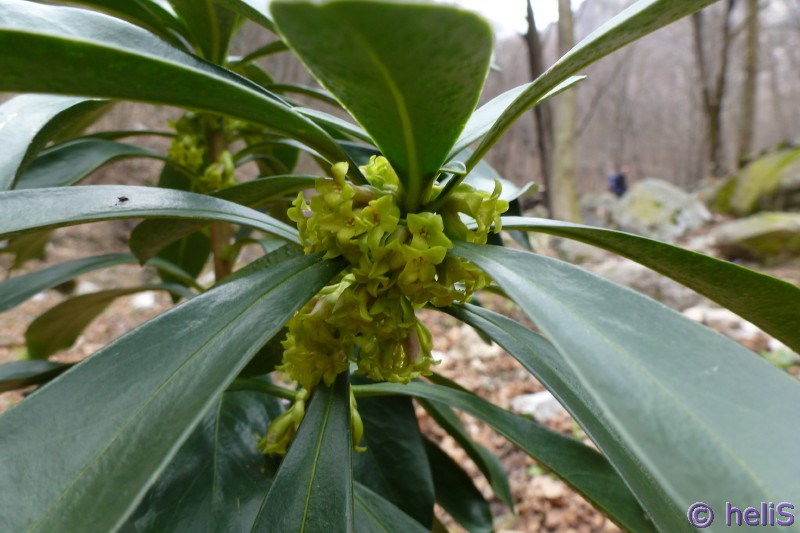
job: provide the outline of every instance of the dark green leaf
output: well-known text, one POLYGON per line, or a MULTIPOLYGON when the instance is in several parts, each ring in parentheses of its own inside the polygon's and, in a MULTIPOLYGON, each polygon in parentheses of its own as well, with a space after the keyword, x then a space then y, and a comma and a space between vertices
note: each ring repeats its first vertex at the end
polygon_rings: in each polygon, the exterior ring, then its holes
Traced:
POLYGON ((0 16, 0 50, 25 50, 24 54, 0 54, 0 91, 45 92, 137 100, 178 106, 225 114, 267 127, 303 141, 335 161, 347 161, 346 155, 328 135, 311 121, 295 112, 279 98, 242 77, 170 46, 144 30, 123 21, 88 11, 66 7, 42 5, 20 0, 3 0, 0 16))
POLYGON ((396 394, 413 396, 450 405, 480 419, 517 446, 558 475, 596 506, 604 511, 618 523, 632 531, 641 532, 654 531, 652 526, 627 486, 604 457, 594 450, 576 440, 553 431, 495 406, 468 392, 438 385, 411 383, 407 385, 391 384, 368 385, 354 387, 357 398, 372 395, 396 394))
MULTIPOLYGON (((212 250, 212 244, 209 236, 202 232, 197 232, 189 235, 168 245, 160 251, 157 257, 176 265, 193 279, 197 278, 207 262, 212 250)), ((159 276, 164 283, 181 282, 179 278, 167 271, 160 271, 159 276)), ((177 297, 172 299, 177 302, 177 297)))
POLYGON ((130 254, 121 253, 78 259, 66 262, 8 280, 0 282, 0 312, 8 310, 38 293, 57 286, 87 272, 123 264, 137 264, 136 258, 130 254))
POLYGON ((544 219, 513 217, 503 217, 504 230, 516 228, 546 233, 576 240, 608 250, 642 264, 698 292, 740 315, 786 344, 796 351, 800 351, 800 329, 797 322, 800 305, 800 289, 795 285, 726 261, 643 237, 618 231, 544 219))
POLYGON ((369 134, 361 127, 341 118, 319 110, 309 108, 299 107, 294 109, 299 113, 312 119, 321 126, 333 129, 357 139, 370 143, 374 142, 369 134))
MULTIPOLYGON (((312 176, 275 176, 244 183, 220 191, 210 196, 254 208, 259 207, 276 197, 313 187, 316 178, 312 176)), ((129 245, 133 253, 143 262, 156 254, 168 244, 197 231, 207 225, 207 221, 154 219, 145 221, 138 225, 133 231, 129 241, 129 245)))
POLYGON ((322 85, 329 90, 367 131, 394 167, 407 191, 406 209, 412 210, 417 207, 426 188, 444 162, 476 105, 488 71, 492 47, 492 30, 485 21, 473 13, 438 4, 351 0, 322 2, 274 1, 271 5, 272 14, 281 33, 322 85))
POLYGON ((50 242, 53 232, 48 230, 31 232, 9 239, 7 245, 0 250, 0 253, 9 253, 14 254, 14 260, 11 267, 12 270, 20 267, 27 262, 31 260, 42 259, 45 257, 47 244, 50 242))
POLYGON ((243 57, 239 58, 229 58, 229 61, 236 67, 250 63, 258 59, 288 50, 288 46, 283 41, 277 40, 266 44, 249 53, 243 57))
POLYGON ((331 387, 320 385, 315 392, 304 418, 256 518, 251 531, 306 531, 310 533, 347 532, 354 530, 352 463, 352 439, 350 423, 350 407, 349 376, 343 372, 331 387))
POLYGON ((271 421, 280 414, 281 408, 277 400, 261 393, 249 391, 228 391, 210 410, 147 494, 129 522, 129 529, 136 532, 249 531, 261 502, 267 493, 279 464, 276 459, 265 456, 256 449, 257 435, 264 434, 271 421))
POLYGON ((245 65, 235 67, 235 72, 239 73, 260 86, 264 88, 275 83, 275 80, 260 66, 254 63, 250 63, 245 65))
POLYGON ((267 88, 273 92, 280 94, 296 94, 309 97, 320 102, 336 107, 340 106, 339 102, 327 91, 315 87, 295 84, 275 84, 268 87, 267 88))
POLYGON ((195 47, 197 52, 206 59, 217 64, 222 63, 226 57, 229 44, 232 37, 238 26, 238 18, 236 13, 219 6, 213 0, 168 0, 178 16, 184 22, 190 37, 190 41, 195 47))
POLYGON ((489 533, 493 531, 493 524, 491 511, 488 503, 473 483, 470 477, 451 457, 430 441, 425 439, 425 447, 431 466, 437 501, 448 514, 470 533, 489 533))
POLYGON ((292 242, 298 242, 297 231, 285 224, 259 212, 231 202, 208 196, 183 191, 134 186, 97 185, 0 192, 0 238, 5 238, 37 230, 97 221, 117 219, 166 217, 199 220, 217 220, 252 227, 281 237, 292 242))
POLYGON ((128 21, 144 28, 156 34, 163 39, 180 48, 184 47, 183 41, 176 34, 188 37, 188 31, 176 17, 162 6, 158 0, 127 0, 123 1, 115 0, 70 0, 69 3, 92 8, 128 21))
POLYGON ((467 163, 467 167, 471 168, 486 155, 489 150, 522 114, 550 93, 555 92, 560 85, 569 81, 569 77, 610 53, 681 18, 690 15, 717 0, 639 0, 590 34, 540 76, 524 89, 493 123, 490 129, 467 163))
POLYGON ((411 399, 399 397, 364 398, 357 403, 364 425, 364 438, 361 445, 367 447, 365 452, 356 454, 354 459, 356 479, 426 527, 432 526, 434 502, 434 485, 422 437, 411 399))
POLYGON ((271 339, 263 346, 259 350, 243 370, 240 376, 245 378, 250 377, 262 376, 273 372, 278 365, 281 364, 283 357, 283 349, 282 342, 285 338, 288 330, 282 329, 271 339))
MULTIPOLYGON (((42 148, 60 132, 80 117, 104 105, 106 102, 81 98, 46 95, 19 95, 0 105, 0 146, 4 147, 0 155, 0 190, 13 188, 17 178, 42 148)), ((0 59, 0 65, 7 56, 20 56, 25 54, 4 53, 0 59)), ((3 22, 3 13, 0 11, 0 28, 3 22)))
POLYGON ((404 513, 385 499, 360 483, 356 483, 354 492, 355 500, 355 532, 360 533, 384 533, 394 531, 406 533, 425 533, 430 530, 423 527, 416 521, 404 513))
POLYGON ((36 360, 24 360, 0 365, 0 392, 4 392, 34 385, 39 385, 47 382, 53 379, 68 369, 71 365, 53 362, 36 360))
POLYGON ((436 402, 419 399, 420 404, 428 413, 465 451, 489 482, 497 498, 503 502, 509 510, 513 510, 514 504, 508 479, 498 458, 487 449, 473 440, 469 435, 456 414, 446 405, 436 402))
POLYGON ((33 359, 45 359, 57 351, 71 347, 86 327, 112 303, 117 298, 145 291, 160 290, 178 291, 181 286, 165 286, 155 285, 109 290, 76 296, 62 302, 37 317, 29 326, 25 334, 28 356, 33 359))
POLYGON ((230 9, 274 32, 275 32, 275 26, 268 13, 268 6, 271 0, 213 0, 219 4, 225 6, 230 9))
POLYGON ((83 531, 88 523, 98 531, 115 530, 135 508, 150 485, 178 450, 194 427, 255 352, 282 327, 283 323, 339 271, 339 264, 320 261, 319 256, 306 256, 264 268, 255 268, 163 314, 102 349, 0 417, 0 516, 7 531, 83 531))
POLYGON ((118 160, 136 157, 143 157, 159 159, 167 159, 159 153, 133 145, 100 139, 84 138, 66 142, 42 151, 17 180, 15 189, 30 189, 73 185, 79 182, 103 166, 118 160))
POLYGON ((800 481, 786 465, 794 461, 794 451, 784 445, 800 438, 800 415, 795 407, 800 401, 800 383, 736 343, 631 290, 626 289, 569 264, 542 256, 503 248, 457 243, 453 252, 482 268, 509 294, 553 342, 568 369, 578 378, 587 396, 600 407, 605 424, 616 433, 620 446, 599 446, 619 470, 659 529, 674 531, 687 529, 685 512, 693 502, 704 501, 714 508, 724 509, 725 501, 769 501, 800 491, 800 481), (718 487, 727 488, 723 496, 718 487))

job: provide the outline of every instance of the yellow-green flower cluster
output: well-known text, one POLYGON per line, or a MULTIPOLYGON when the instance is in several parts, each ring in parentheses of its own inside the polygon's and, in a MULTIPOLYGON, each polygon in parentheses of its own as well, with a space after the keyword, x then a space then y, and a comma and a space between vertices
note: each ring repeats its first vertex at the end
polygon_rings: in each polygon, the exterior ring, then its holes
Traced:
MULTIPOLYGON (((500 214, 507 210, 508 203, 499 199, 500 184, 491 195, 460 184, 442 205, 442 214, 427 212, 402 214, 398 201, 402 189, 399 179, 385 157, 373 157, 368 165, 360 168, 369 184, 355 186, 346 180, 348 163, 334 164, 331 178, 320 178, 316 184, 316 193, 308 201, 301 192, 287 215, 297 224, 306 253, 325 252, 325 258, 343 257, 350 265, 334 283, 324 288, 289 321, 282 364, 278 367, 306 390, 312 390, 321 382, 331 385, 339 374, 352 368, 373 380, 406 383, 418 376, 428 374, 435 361, 431 355, 432 335, 416 316, 415 311, 429 304, 441 307, 468 300, 474 292, 489 284, 489 277, 468 262, 446 254, 453 245, 451 237, 484 244, 490 230, 500 231, 500 214), (461 216, 475 220, 477 229, 469 229, 461 216)), ((266 453, 283 453, 295 426, 289 424, 303 408, 302 404, 272 423, 263 448, 266 453)), ((353 397, 350 403, 355 447, 363 430, 353 397)))
POLYGON ((215 160, 211 160, 210 139, 215 132, 224 143, 226 139, 226 120, 212 115, 189 112, 176 121, 169 122, 176 132, 168 152, 169 157, 191 171, 195 176, 192 183, 194 190, 203 193, 210 193, 235 185, 235 166, 231 153, 225 149, 221 150, 215 160))
POLYGON ((461 259, 446 255, 453 244, 447 233, 472 242, 485 242, 492 223, 499 232, 499 216, 509 206, 499 198, 499 183, 492 195, 477 191, 467 185, 458 186, 443 207, 444 216, 432 212, 410 213, 402 218, 397 198, 401 190, 400 180, 384 157, 373 157, 368 165, 360 167, 369 184, 353 185, 346 180, 347 163, 334 164, 331 179, 318 179, 315 195, 309 201, 300 193, 289 211, 289 217, 297 223, 306 253, 325 252, 327 258, 342 256, 352 265, 337 283, 326 288, 290 321, 282 369, 306 388, 312 388, 321 381, 331 384, 336 375, 348 369, 352 361, 359 372, 377 381, 406 382, 428 372, 432 363, 430 332, 416 319, 415 310, 427 305, 446 306, 456 301, 464 301, 488 283, 488 278, 479 270, 461 259), (471 231, 460 219, 460 213, 475 219, 479 227, 471 231))

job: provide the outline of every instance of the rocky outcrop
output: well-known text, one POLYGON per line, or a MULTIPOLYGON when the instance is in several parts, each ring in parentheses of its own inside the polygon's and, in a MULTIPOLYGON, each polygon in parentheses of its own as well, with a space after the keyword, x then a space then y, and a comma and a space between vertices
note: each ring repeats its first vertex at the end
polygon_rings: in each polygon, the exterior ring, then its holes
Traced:
POLYGON ((616 225, 622 230, 666 241, 673 241, 690 231, 700 227, 710 220, 711 216, 705 205, 692 195, 665 181, 652 178, 648 178, 636 183, 622 199, 613 208, 612 217, 616 225))
POLYGON ((730 259, 750 259, 769 263, 800 256, 800 213, 763 212, 746 218, 726 223, 718 227, 714 231, 715 245, 719 253, 724 257, 730 259))
POLYGON ((723 182, 713 196, 709 204, 712 209, 720 213, 741 216, 746 216, 761 211, 783 211, 800 210, 800 148, 790 147, 766 154, 752 161, 740 171, 723 182))

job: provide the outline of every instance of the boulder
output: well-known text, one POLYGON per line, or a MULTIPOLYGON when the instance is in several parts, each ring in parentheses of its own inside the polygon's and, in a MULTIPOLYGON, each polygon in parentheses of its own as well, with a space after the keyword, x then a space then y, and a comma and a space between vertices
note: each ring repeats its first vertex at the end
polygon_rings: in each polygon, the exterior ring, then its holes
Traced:
POLYGON ((609 192, 604 192, 596 194, 586 194, 581 197, 579 204, 582 220, 586 225, 606 227, 610 225, 612 213, 619 201, 618 198, 609 192))
POLYGON ((714 231, 715 246, 722 256, 729 259, 748 259, 771 263, 786 259, 800 257, 800 213, 763 212, 746 218, 726 223, 717 227, 714 231))
POLYGON ((665 181, 652 178, 648 178, 636 183, 615 207, 612 214, 616 225, 622 230, 666 241, 673 241, 690 231, 700 227, 710 220, 711 215, 705 205, 692 195, 665 181))
POLYGON ((761 211, 790 210, 800 210, 800 148, 789 147, 760 156, 751 162, 737 173, 726 180, 718 187, 709 204, 712 209, 720 213, 745 216, 761 211))

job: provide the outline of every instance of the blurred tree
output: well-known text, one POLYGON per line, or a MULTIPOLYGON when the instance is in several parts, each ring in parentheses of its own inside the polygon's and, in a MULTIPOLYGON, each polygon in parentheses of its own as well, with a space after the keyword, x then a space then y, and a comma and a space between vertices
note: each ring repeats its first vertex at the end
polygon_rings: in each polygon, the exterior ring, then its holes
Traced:
POLYGON ((753 139, 754 135, 757 82, 759 62, 759 29, 758 0, 745 0, 746 12, 745 26, 746 30, 746 44, 744 62, 744 80, 741 93, 738 147, 738 163, 740 167, 747 161, 753 149, 753 139))
MULTIPOLYGON (((550 196, 551 208, 551 216, 558 219, 572 221, 580 221, 580 213, 577 200, 575 166, 575 130, 577 99, 577 93, 574 89, 560 95, 554 99, 554 157, 550 196)), ((558 41, 559 55, 563 55, 573 47, 575 43, 573 24, 573 17, 570 0, 559 0, 558 41)))
POLYGON ((718 176, 726 174, 722 137, 722 108, 725 92, 728 67, 728 52, 732 38, 731 23, 731 15, 736 0, 725 0, 720 34, 718 64, 714 74, 708 58, 710 38, 710 31, 704 27, 706 14, 703 10, 696 13, 692 16, 694 35, 695 54, 698 71, 707 128, 708 168, 712 175, 718 176))
MULTIPOLYGON (((545 102, 533 108, 540 169, 543 183, 543 198, 544 204, 548 210, 552 211, 550 195, 551 179, 551 151, 553 144, 553 127, 549 102, 545 102)), ((531 79, 535 79, 544 72, 543 48, 535 20, 533 8, 533 0, 527 0, 527 13, 528 29, 524 36, 528 52, 529 64, 531 79)))

